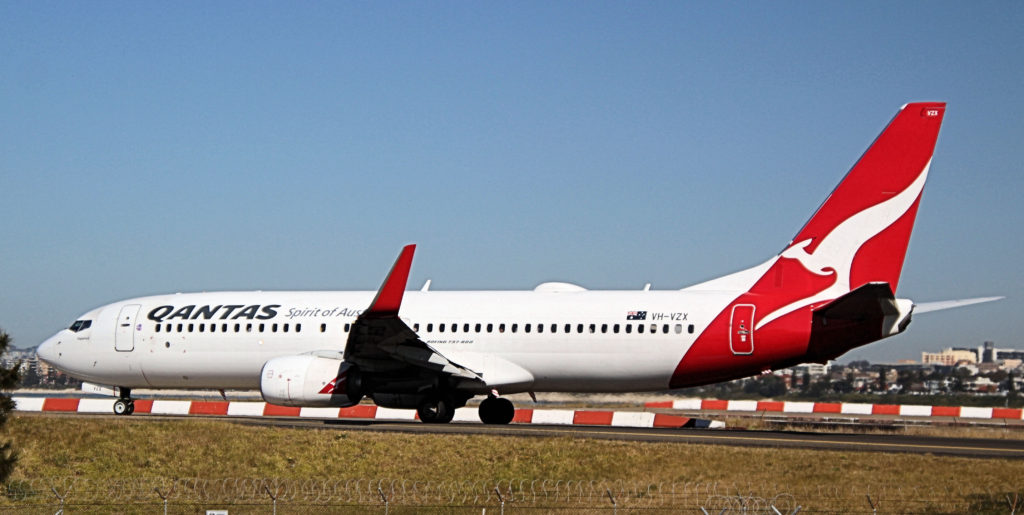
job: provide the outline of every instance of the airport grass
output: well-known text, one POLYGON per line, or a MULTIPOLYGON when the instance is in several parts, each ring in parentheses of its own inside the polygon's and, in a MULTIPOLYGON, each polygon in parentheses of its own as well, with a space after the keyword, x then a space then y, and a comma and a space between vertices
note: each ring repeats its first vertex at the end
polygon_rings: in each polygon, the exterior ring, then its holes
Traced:
MULTIPOLYGON (((157 420, 140 417, 122 419, 16 415, 7 423, 2 438, 13 440, 21 456, 12 481, 65 477, 105 480, 117 478, 163 478, 396 479, 414 481, 544 480, 582 480, 701 484, 717 484, 739 489, 771 485, 775 492, 804 492, 857 485, 860 491, 884 491, 897 485, 902 491, 934 494, 949 501, 938 506, 968 506, 973 497, 999 499, 1006 494, 1024 494, 1024 460, 959 458, 892 453, 831 451, 615 441, 564 436, 534 438, 511 436, 412 434, 326 429, 263 427, 216 420, 157 420)), ((867 508, 863 494, 849 501, 859 509, 867 508)))

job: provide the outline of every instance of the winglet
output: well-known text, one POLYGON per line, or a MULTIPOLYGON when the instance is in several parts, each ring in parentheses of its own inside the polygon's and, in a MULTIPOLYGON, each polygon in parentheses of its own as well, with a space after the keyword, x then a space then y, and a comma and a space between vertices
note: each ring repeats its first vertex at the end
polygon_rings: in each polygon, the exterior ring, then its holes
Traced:
POLYGON ((410 271, 412 260, 416 245, 411 244, 404 247, 373 301, 363 316, 382 317, 397 316, 403 297, 410 271))

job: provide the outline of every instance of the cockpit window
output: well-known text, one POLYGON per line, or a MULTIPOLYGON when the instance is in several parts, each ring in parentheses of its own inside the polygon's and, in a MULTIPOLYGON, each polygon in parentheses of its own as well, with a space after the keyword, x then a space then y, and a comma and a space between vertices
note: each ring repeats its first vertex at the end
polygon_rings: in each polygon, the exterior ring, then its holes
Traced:
POLYGON ((70 331, 75 332, 79 332, 83 330, 87 329, 91 326, 92 320, 76 320, 69 328, 70 331))

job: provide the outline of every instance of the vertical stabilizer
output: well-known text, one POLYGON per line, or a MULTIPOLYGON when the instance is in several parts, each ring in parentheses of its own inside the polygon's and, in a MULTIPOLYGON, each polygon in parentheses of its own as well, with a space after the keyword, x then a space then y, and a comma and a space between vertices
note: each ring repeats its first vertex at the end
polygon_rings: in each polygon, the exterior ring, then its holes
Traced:
POLYGON ((797 235, 783 256, 801 260, 811 272, 818 273, 829 267, 841 274, 848 274, 846 290, 850 291, 868 282, 887 282, 895 292, 919 202, 945 109, 945 103, 912 103, 904 106, 797 235))

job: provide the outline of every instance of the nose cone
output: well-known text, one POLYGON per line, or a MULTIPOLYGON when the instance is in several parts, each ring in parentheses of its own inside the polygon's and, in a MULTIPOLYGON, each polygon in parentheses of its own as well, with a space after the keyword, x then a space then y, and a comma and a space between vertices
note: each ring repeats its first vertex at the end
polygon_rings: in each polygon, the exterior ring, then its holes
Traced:
POLYGON ((38 358, 52 366, 57 366, 59 362, 60 353, 59 349, 60 337, 59 333, 45 341, 38 346, 36 351, 38 358))

